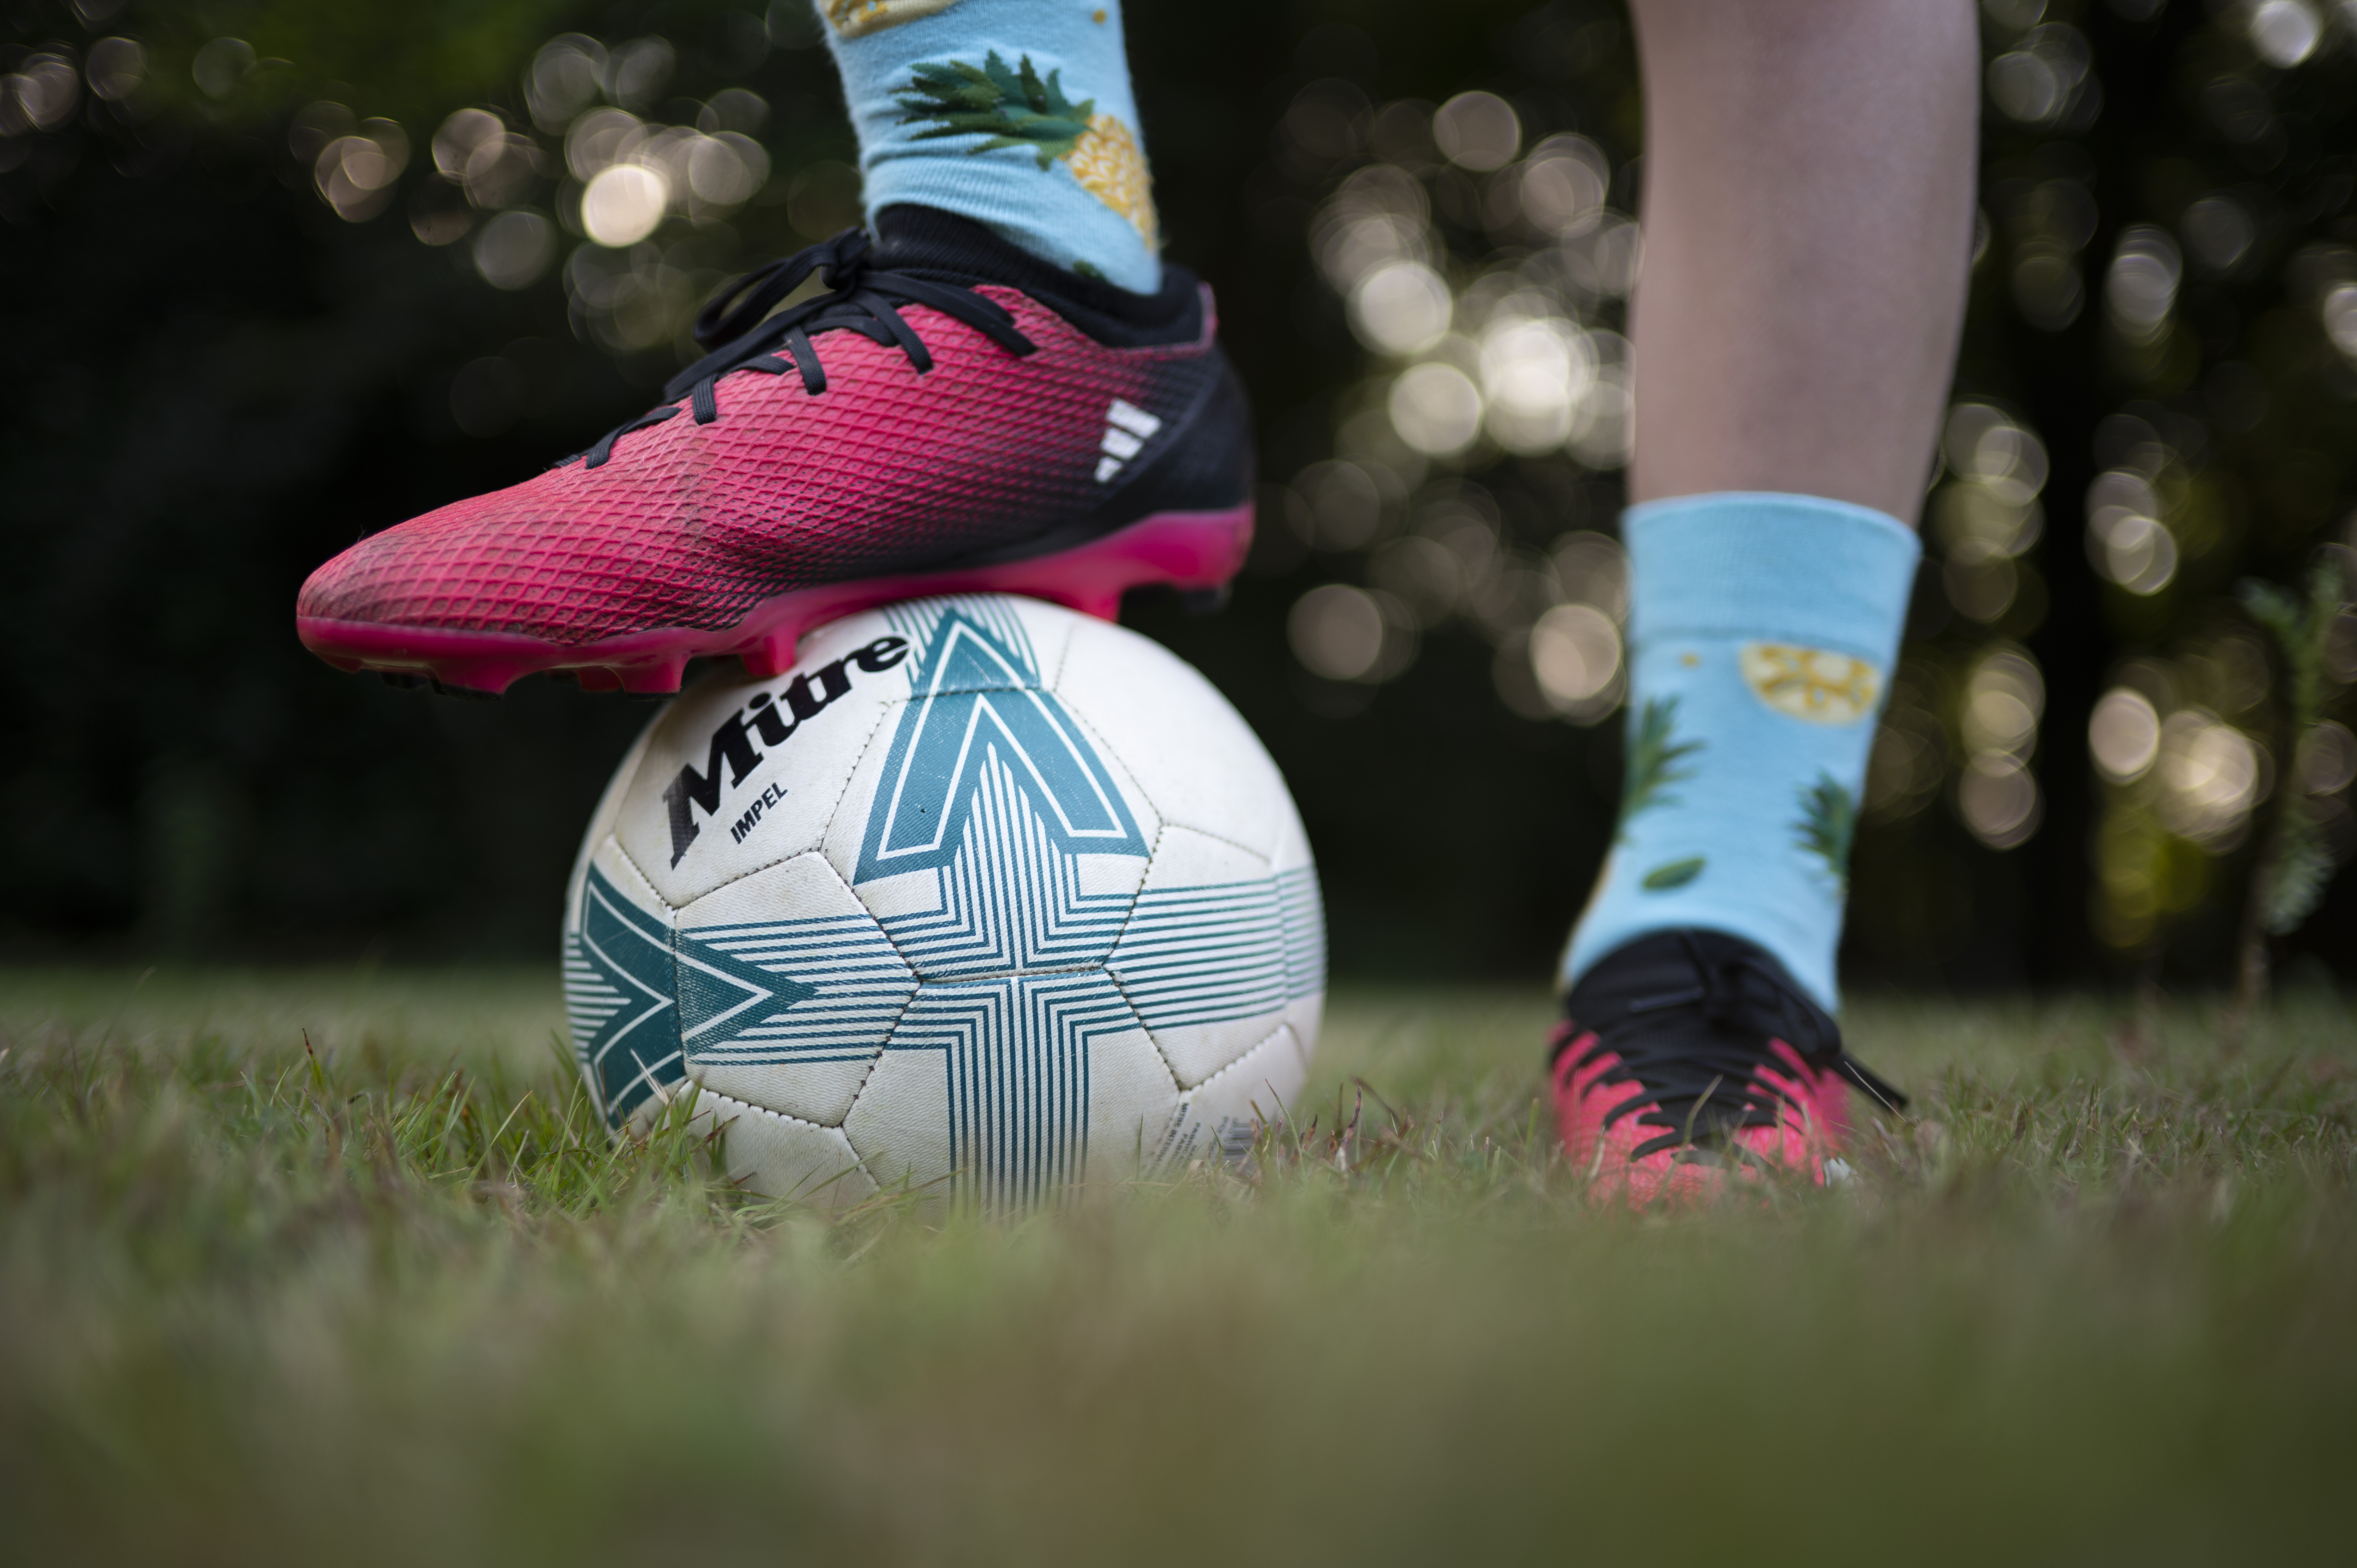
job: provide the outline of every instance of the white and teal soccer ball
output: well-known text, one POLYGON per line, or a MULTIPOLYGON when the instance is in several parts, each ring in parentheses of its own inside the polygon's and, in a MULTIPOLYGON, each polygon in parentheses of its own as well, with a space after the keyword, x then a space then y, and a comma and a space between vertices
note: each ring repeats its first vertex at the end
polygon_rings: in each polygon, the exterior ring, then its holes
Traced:
POLYGON ((1235 1154, 1293 1104, 1316 1043, 1325 983, 1322 911, 1309 847, 1280 773, 1241 717, 1198 672, 1142 636, 1039 601, 996 596, 916 601, 850 617, 805 637, 792 675, 757 681, 731 663, 663 709, 620 766, 589 828, 571 881, 564 936, 565 983, 574 1045, 593 1093, 617 1127, 687 1093, 719 1129, 728 1173, 753 1191, 839 1208, 883 1191, 918 1190, 931 1205, 1006 1212, 1053 1201, 1069 1191, 1235 1154))

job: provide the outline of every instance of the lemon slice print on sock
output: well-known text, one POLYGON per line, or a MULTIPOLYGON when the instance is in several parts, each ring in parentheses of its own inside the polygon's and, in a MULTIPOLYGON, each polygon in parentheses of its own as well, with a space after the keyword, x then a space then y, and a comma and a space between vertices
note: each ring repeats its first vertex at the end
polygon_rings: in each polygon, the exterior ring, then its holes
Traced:
POLYGON ((837 36, 847 38, 857 38, 943 11, 956 4, 958 0, 823 0, 823 11, 837 36))
POLYGON ((1738 654, 1743 678, 1757 696, 1771 709, 1808 722, 1832 725, 1851 725, 1872 714, 1880 694, 1881 674, 1870 661, 1831 651, 1781 643, 1756 642, 1744 644, 1738 654))
POLYGON ((985 139, 967 151, 978 154, 1006 146, 1034 150, 1041 172, 1061 160, 1085 190, 1133 224, 1149 252, 1158 248, 1158 220, 1150 193, 1150 175, 1135 135, 1118 117, 1096 112, 1093 98, 1074 103, 1065 97, 1057 70, 1041 79, 1027 54, 1012 69, 993 50, 980 67, 965 61, 917 64, 909 88, 898 99, 905 111, 901 124, 924 125, 917 139, 979 134, 985 139))

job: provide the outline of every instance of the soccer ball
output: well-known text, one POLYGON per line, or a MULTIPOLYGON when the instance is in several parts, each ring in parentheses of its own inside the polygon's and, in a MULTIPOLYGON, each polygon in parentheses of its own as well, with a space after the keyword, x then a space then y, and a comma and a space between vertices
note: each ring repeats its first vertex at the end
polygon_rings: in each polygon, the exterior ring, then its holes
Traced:
POLYGON ((720 1137, 728 1174, 752 1191, 835 1208, 904 1189, 932 1208, 1009 1213, 1056 1201, 1074 1189, 1238 1155, 1293 1102, 1317 1037, 1324 991, 1324 923, 1310 849, 1280 773, 1241 717, 1200 674, 1142 636, 1040 601, 986 595, 904 603, 840 619, 803 639, 792 675, 757 681, 734 664, 715 671, 660 713, 620 766, 590 824, 570 885, 564 935, 565 987, 575 1050, 597 1101, 618 1128, 687 1094, 720 1137))

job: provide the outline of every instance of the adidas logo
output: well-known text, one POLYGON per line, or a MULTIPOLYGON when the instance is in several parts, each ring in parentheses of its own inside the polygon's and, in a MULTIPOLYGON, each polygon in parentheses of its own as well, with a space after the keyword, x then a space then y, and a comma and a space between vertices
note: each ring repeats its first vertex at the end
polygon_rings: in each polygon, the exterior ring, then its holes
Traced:
POLYGON ((1112 401, 1106 414, 1107 424, 1101 444, 1101 456, 1094 474, 1097 483, 1109 482, 1162 426, 1162 420, 1117 397, 1112 401))

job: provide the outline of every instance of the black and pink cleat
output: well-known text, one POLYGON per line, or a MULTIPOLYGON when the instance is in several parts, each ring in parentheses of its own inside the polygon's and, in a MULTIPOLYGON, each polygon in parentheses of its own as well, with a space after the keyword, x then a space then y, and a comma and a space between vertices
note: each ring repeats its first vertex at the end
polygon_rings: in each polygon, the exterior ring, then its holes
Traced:
POLYGON ((737 655, 758 677, 790 669, 798 638, 813 627, 876 604, 952 592, 1028 594, 1111 619, 1126 588, 1157 583, 1209 597, 1240 571, 1252 537, 1250 416, 1240 383, 1219 347, 1210 290, 1172 266, 1158 295, 1137 295, 1050 267, 963 219, 905 206, 879 213, 877 241, 856 230, 732 284, 698 318, 698 338, 713 350, 665 388, 667 402, 530 481, 440 509, 363 540, 313 573, 297 600, 299 637, 333 665, 491 693, 534 671, 570 671, 585 688, 672 693, 691 657, 737 655), (780 311, 775 307, 813 274, 827 292, 780 311))
POLYGON ((1841 1168, 1837 1158, 1850 1133, 1849 1095, 1854 1088, 1887 1110, 1903 1109, 1904 1097, 1846 1055, 1835 1020, 1807 996, 1771 954, 1746 940, 1713 931, 1684 929, 1641 937, 1596 963, 1565 998, 1566 1018, 1551 1037, 1554 1099, 1565 1149, 1599 1202, 1684 1208, 1717 1197, 1738 1183, 1782 1173, 1822 1185, 1841 1168))

